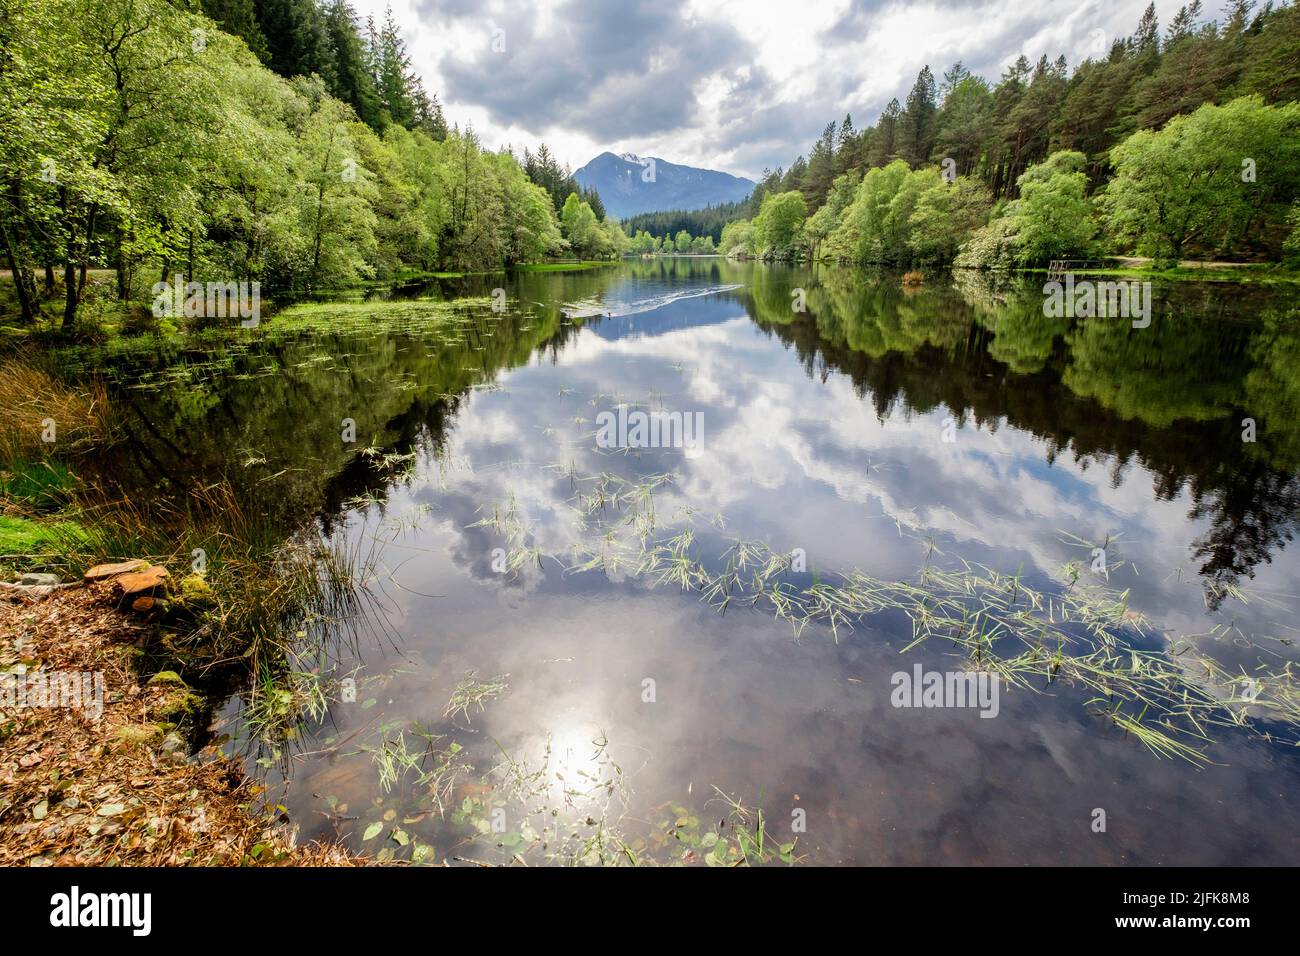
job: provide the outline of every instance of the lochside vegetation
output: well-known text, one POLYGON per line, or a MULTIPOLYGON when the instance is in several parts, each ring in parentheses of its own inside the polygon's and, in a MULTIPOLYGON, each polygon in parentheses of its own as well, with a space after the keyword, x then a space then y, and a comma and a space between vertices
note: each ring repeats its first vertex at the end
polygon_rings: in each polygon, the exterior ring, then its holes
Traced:
POLYGON ((362 30, 346 2, 205 2, 202 7, 239 35, 223 32, 208 16, 162 0, 13 0, 0 13, 0 239, 20 321, 48 318, 71 331, 88 301, 95 267, 112 269, 108 308, 144 310, 156 282, 258 282, 263 295, 298 294, 417 272, 490 270, 558 255, 610 257, 624 251, 627 237, 542 149, 519 162, 511 152, 485 150, 471 129, 448 128, 437 102, 415 78, 393 20, 362 30))
POLYGON ((892 100, 874 126, 856 130, 850 117, 828 125, 810 153, 784 170, 767 171, 741 216, 726 226, 717 245, 722 253, 902 265, 926 262, 1006 269, 1130 252, 1169 266, 1185 258, 1273 261, 1300 258, 1300 77, 1294 54, 1300 47, 1300 7, 1268 5, 1254 13, 1252 0, 1232 0, 1221 22, 1203 20, 1200 1, 1181 8, 1162 37, 1152 6, 1132 34, 1070 71, 1065 58, 1017 59, 994 84, 956 63, 937 83, 928 66, 921 71, 904 104, 892 100))

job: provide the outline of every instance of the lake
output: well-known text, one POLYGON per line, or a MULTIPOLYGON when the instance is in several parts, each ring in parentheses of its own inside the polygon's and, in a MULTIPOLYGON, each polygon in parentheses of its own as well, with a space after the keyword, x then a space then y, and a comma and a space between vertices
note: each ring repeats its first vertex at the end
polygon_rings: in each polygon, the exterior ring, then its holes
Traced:
POLYGON ((1300 760, 1276 675, 1295 665, 1300 566, 1290 545, 1300 510, 1300 334, 1292 295, 1265 287, 1212 283, 1154 284, 1151 323, 1044 316, 1042 279, 939 274, 905 287, 895 273, 673 257, 584 270, 465 278, 399 287, 312 308, 334 329, 263 326, 204 345, 133 348, 113 358, 115 401, 134 423, 113 467, 124 486, 150 489, 227 478, 247 507, 289 531, 305 522, 368 569, 366 619, 323 620, 294 666, 326 699, 293 715, 278 739, 247 720, 248 693, 232 697, 215 732, 268 783, 301 834, 414 861, 732 862, 764 836, 764 860, 814 863, 1257 865, 1296 862, 1300 760), (1005 660, 995 706, 898 706, 899 674, 996 673, 1005 660), (626 427, 641 421, 699 423, 691 441, 644 441, 626 427), (1162 749, 1140 727, 1177 739, 1197 755, 1162 749))

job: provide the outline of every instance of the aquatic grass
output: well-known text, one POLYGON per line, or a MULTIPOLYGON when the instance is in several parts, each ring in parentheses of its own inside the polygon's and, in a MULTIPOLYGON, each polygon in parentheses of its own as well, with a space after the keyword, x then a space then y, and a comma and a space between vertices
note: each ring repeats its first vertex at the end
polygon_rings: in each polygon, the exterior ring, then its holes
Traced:
POLYGON ((454 718, 458 713, 469 723, 471 709, 476 707, 482 713, 486 703, 505 693, 508 688, 508 673, 484 680, 480 680, 472 673, 457 684, 443 712, 444 718, 454 718))
POLYGON ((411 776, 413 788, 429 799, 434 810, 442 817, 451 801, 456 782, 471 772, 472 768, 464 759, 461 745, 453 741, 440 745, 446 738, 414 723, 407 729, 381 728, 379 744, 375 746, 361 746, 357 752, 369 754, 378 771, 380 788, 387 794, 399 783, 411 776), (424 743, 414 750, 406 735, 409 729, 411 736, 424 743))
MULTIPOLYGON (((1083 574, 1076 561, 1065 565, 1056 581, 1034 585, 1019 567, 1013 574, 958 559, 935 563, 943 554, 931 542, 915 578, 889 581, 857 571, 815 574, 811 583, 792 572, 790 557, 762 542, 725 537, 716 558, 703 557, 697 527, 723 523, 684 508, 687 526, 657 533, 656 491, 673 481, 671 473, 634 481, 606 472, 588 476, 568 475, 576 490, 571 503, 587 536, 572 546, 563 567, 566 574, 629 571, 654 585, 692 592, 721 614, 735 605, 764 610, 790 625, 797 640, 811 624, 825 627, 835 641, 877 615, 903 614, 912 632, 902 653, 937 639, 962 655, 973 669, 996 673, 1010 686, 1038 692, 1062 680, 1080 687, 1106 705, 1101 712, 1120 730, 1159 756, 1205 764, 1214 726, 1238 727, 1300 744, 1300 699, 1290 667, 1257 674, 1259 694, 1244 708, 1227 691, 1233 678, 1187 641, 1158 653, 1140 648, 1151 630, 1144 616, 1131 607, 1131 591, 1109 587, 1105 579, 1083 574)), ((529 534, 524 518, 513 505, 492 507, 494 527, 511 539, 529 534)), ((1076 545, 1094 548, 1093 544, 1077 538, 1076 545)))

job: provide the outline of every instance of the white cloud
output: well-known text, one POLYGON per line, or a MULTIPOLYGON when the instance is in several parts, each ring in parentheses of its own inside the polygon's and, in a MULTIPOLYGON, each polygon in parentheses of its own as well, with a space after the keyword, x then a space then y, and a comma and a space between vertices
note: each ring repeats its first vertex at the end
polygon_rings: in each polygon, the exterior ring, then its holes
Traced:
MULTIPOLYGON (((394 0, 393 11, 405 34, 415 70, 443 102, 449 121, 473 125, 489 146, 532 146, 544 139, 560 159, 577 168, 603 150, 651 155, 754 177, 766 166, 785 165, 807 149, 824 124, 852 112, 859 127, 872 124, 889 98, 904 98, 921 66, 929 64, 936 76, 958 59, 993 79, 1014 57, 1065 54, 1071 65, 1133 31, 1147 0, 1050 0, 1028 7, 1017 0, 970 3, 936 0, 914 3, 807 0, 795 11, 778 0, 691 0, 578 7, 586 0, 394 0), (526 74, 522 78, 489 58, 493 28, 506 30, 507 53, 526 74), (657 64, 666 67, 660 74, 647 73, 657 64)), ((359 15, 381 18, 389 0, 355 0, 359 15)), ((1156 6, 1164 23, 1179 5, 1169 0, 1156 6)))

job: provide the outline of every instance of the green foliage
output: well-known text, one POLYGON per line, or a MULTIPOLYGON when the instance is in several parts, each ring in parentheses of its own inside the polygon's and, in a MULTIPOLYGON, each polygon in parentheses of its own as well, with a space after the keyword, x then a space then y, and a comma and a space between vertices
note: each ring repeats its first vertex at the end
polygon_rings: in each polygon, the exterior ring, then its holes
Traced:
POLYGON ((959 244, 986 220, 992 201, 985 186, 967 177, 958 177, 950 183, 934 166, 912 171, 904 161, 898 160, 881 169, 871 169, 852 193, 851 180, 845 179, 842 196, 852 195, 852 199, 838 216, 829 217, 825 224, 817 221, 828 209, 833 210, 844 201, 839 197, 808 220, 813 228, 806 230, 811 241, 826 229, 826 254, 855 262, 895 264, 949 262, 955 257, 959 244))
POLYGON ((723 229, 718 247, 724 255, 733 256, 749 256, 755 254, 753 225, 747 220, 738 220, 727 224, 723 229))
MULTIPOLYGON (((915 171, 936 161, 944 171, 981 181, 996 201, 1021 200, 1024 172, 1064 151, 1083 155, 1084 196, 1094 195, 1109 179, 1121 144, 1140 131, 1158 130, 1176 116, 1187 117, 1206 104, 1227 104, 1235 97, 1255 95, 1283 110, 1300 96, 1300 8, 1296 4, 1255 6, 1248 0, 1230 2, 1220 22, 1202 20, 1199 0, 1178 10, 1162 39, 1153 6, 1146 9, 1133 35, 1117 39, 1108 50, 1096 50, 1070 73, 1064 57, 1016 58, 995 82, 971 74, 959 61, 946 71, 937 85, 928 65, 920 71, 903 104, 892 99, 874 125, 857 130, 847 116, 837 132, 830 123, 808 152, 786 168, 766 171, 739 219, 755 215, 766 197, 797 188, 804 196, 810 213, 805 239, 813 256, 902 262, 895 214, 892 235, 884 234, 880 209, 856 209, 854 220, 867 216, 868 240, 859 236, 860 220, 844 228, 843 215, 819 213, 831 201, 833 176, 851 172, 863 177, 900 159, 915 171)), ((1083 211, 1076 186, 1061 182, 1036 184, 1025 223, 1005 223, 980 234, 973 257, 985 264, 1006 259, 1009 238, 1027 226, 1016 256, 1028 261, 1090 249, 1090 219, 1056 242, 1045 232, 1053 218, 1065 225, 1067 215, 1050 216, 1043 205, 1058 197, 1071 213, 1083 211)), ((1276 256, 1285 233, 1277 207, 1237 210, 1189 239, 1200 253, 1248 257, 1276 256)), ((917 220, 929 234, 912 255, 942 260, 952 249, 934 232, 942 215, 930 202, 917 220)), ((1107 220, 1120 228, 1120 241, 1136 243, 1144 213, 1107 220)), ((1153 240, 1149 236, 1141 245, 1165 257, 1176 239, 1153 240)), ((1239 149, 1236 164, 1251 154, 1228 134, 1218 144, 1223 150, 1239 149)), ((1270 203, 1286 202, 1279 180, 1270 203)))
MULTIPOLYGON (((147 307, 155 281, 260 281, 264 295, 335 287, 407 271, 492 269, 558 252, 563 245, 555 210, 510 154, 486 154, 471 131, 447 133, 435 104, 413 78, 392 17, 361 43, 347 3, 336 0, 320 11, 311 0, 266 0, 255 7, 273 64, 289 81, 266 69, 244 40, 224 33, 207 18, 160 0, 16 0, 19 16, 4 20, 6 57, 0 68, 0 158, 7 201, 0 204, 0 235, 22 319, 32 321, 51 308, 61 311, 64 329, 72 327, 92 286, 86 273, 102 264, 115 270, 118 301, 147 307), (41 267, 63 282, 37 283, 41 267)), ((232 0, 210 6, 226 22, 247 27, 248 4, 232 0)), ((623 241, 616 227, 600 225, 597 255, 615 254, 623 241)))
POLYGON ((1223 106, 1207 104, 1189 116, 1175 117, 1162 131, 1141 130, 1110 152, 1117 173, 1101 199, 1111 231, 1138 251, 1162 262, 1177 262, 1190 250, 1221 254, 1238 247, 1269 225, 1283 222, 1289 204, 1300 194, 1300 103, 1268 107, 1258 95, 1236 99, 1223 106))
POLYGON ((747 217, 748 201, 721 204, 697 210, 677 210, 643 213, 628 217, 622 222, 629 235, 642 230, 653 236, 674 236, 683 229, 695 237, 710 235, 717 244, 721 244, 722 230, 730 222, 747 217))
POLYGON ((1014 268, 1018 263, 1012 221, 1008 218, 996 218, 974 232, 969 240, 962 245, 953 265, 962 268, 982 268, 1004 271, 1014 268))
POLYGON ((758 216, 753 220, 753 241, 758 254, 768 257, 779 258, 791 257, 797 253, 796 245, 800 230, 807 213, 807 207, 803 195, 797 191, 793 190, 764 197, 758 216))
POLYGON ((536 153, 525 147, 522 166, 530 181, 546 190, 558 214, 569 195, 575 193, 591 207, 599 221, 607 217, 604 206, 597 192, 582 186, 576 181, 567 165, 562 167, 550 152, 546 144, 542 142, 536 153))
POLYGON ((1087 194, 1086 156, 1076 151, 1062 151, 1053 154, 1043 163, 1030 167, 1019 179, 1020 198, 1008 206, 1009 226, 1016 236, 1016 258, 1022 265, 1042 264, 1052 259, 1088 256, 1097 228, 1087 194))
POLYGON ((591 205, 574 192, 570 194, 564 204, 560 217, 564 238, 573 252, 582 258, 593 259, 616 258, 629 251, 631 244, 619 223, 609 218, 599 221, 591 205))
POLYGON ((1288 265, 1295 267, 1300 267, 1300 198, 1292 204, 1287 220, 1291 230, 1283 245, 1283 256, 1288 265))

